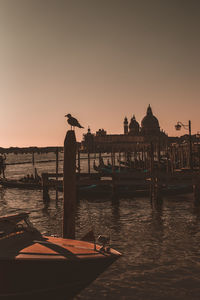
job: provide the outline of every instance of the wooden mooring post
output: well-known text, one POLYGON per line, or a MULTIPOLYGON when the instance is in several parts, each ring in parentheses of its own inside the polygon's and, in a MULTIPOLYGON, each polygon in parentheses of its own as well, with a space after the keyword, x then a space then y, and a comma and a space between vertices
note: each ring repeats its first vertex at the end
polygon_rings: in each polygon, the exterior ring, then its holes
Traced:
POLYGON ((90 151, 88 149, 88 174, 90 174, 90 151))
POLYGON ((101 165, 101 160, 102 160, 101 156, 101 152, 99 150, 99 157, 98 155, 99 161, 99 165, 101 165))
POLYGON ((35 161, 34 152, 32 152, 32 162, 33 168, 35 165, 35 161))
POLYGON ((200 183, 199 179, 200 179, 198 175, 198 180, 195 180, 197 181, 193 184, 193 188, 194 204, 195 206, 199 206, 200 204, 200 183))
POLYGON ((118 161, 119 167, 119 174, 121 171, 121 151, 119 151, 118 161))
POLYGON ((115 174, 116 173, 112 173, 112 184, 111 182, 112 192, 111 197, 112 201, 118 200, 117 185, 117 180, 115 174))
MULTIPOLYGON (((200 148, 198 148, 198 160, 199 168, 198 173, 195 177, 193 185, 193 189, 194 201, 194 205, 196 206, 200 206, 200 148)), ((193 177, 194 179, 194 174, 193 177)))
POLYGON ((46 202, 50 200, 48 190, 48 173, 43 173, 41 174, 42 178, 42 182, 43 194, 43 201, 46 202))
POLYGON ((81 169, 80 162, 80 151, 78 148, 78 167, 77 165, 78 173, 79 178, 80 176, 81 169))
POLYGON ((66 135, 64 143, 64 153, 63 176, 63 238, 66 238, 75 239, 75 220, 76 198, 76 140, 75 133, 73 130, 69 130, 66 135))
POLYGON ((58 199, 58 175, 59 161, 59 150, 57 146, 56 151, 56 202, 58 199))
POLYGON ((163 204, 162 197, 162 190, 160 180, 158 176, 156 176, 154 180, 153 192, 152 199, 152 207, 156 209, 159 209, 162 205, 163 204))
POLYGON ((154 164, 154 147, 152 142, 150 145, 150 173, 151 177, 150 190, 150 199, 152 207, 152 208, 157 209, 159 209, 162 205, 161 187, 160 181, 158 176, 159 175, 155 173, 154 164))

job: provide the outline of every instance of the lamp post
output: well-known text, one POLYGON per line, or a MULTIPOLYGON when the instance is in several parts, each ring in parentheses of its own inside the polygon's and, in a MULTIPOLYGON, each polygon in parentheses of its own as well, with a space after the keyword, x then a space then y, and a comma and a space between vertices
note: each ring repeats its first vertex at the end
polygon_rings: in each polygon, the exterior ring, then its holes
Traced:
POLYGON ((177 123, 175 126, 176 131, 177 130, 181 130, 181 127, 185 128, 183 129, 188 129, 189 131, 189 162, 191 170, 193 170, 193 164, 192 149, 192 143, 191 128, 191 122, 189 119, 188 124, 189 125, 186 125, 179 121, 177 123))

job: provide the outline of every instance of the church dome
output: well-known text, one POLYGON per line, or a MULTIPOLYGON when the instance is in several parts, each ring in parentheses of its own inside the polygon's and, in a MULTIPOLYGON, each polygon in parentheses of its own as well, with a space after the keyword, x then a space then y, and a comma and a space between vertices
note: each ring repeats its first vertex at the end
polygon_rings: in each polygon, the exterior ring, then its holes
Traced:
POLYGON ((150 104, 147 109, 147 111, 146 115, 143 119, 141 123, 142 131, 142 133, 147 134, 152 134, 152 135, 157 133, 161 131, 160 130, 158 119, 153 115, 152 110, 150 104))
POLYGON ((131 119, 129 126, 129 133, 132 134, 138 134, 139 132, 139 124, 136 120, 134 114, 133 117, 131 119))

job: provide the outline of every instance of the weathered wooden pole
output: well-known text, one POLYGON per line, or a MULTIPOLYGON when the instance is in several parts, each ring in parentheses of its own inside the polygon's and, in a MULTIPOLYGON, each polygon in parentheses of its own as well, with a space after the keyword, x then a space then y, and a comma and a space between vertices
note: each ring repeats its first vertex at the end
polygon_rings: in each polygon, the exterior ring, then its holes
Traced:
POLYGON ((198 168, 200 174, 200 145, 198 145, 198 166, 199 170, 198 168))
POLYGON ((112 149, 112 155, 113 163, 113 167, 114 169, 116 164, 115 159, 115 149, 112 149))
POLYGON ((142 169, 145 169, 144 158, 144 144, 141 151, 142 158, 141 156, 142 162, 142 169))
POLYGON ((193 157, 192 142, 191 127, 191 121, 190 119, 188 124, 189 132, 189 159, 190 169, 193 170, 193 157))
POLYGON ((171 145, 169 149, 169 173, 172 174, 173 174, 173 146, 171 145))
POLYGON ((64 238, 68 238, 75 239, 75 220, 76 198, 76 140, 75 133, 73 130, 69 130, 66 135, 64 143, 64 153, 63 176, 63 236, 64 238))
POLYGON ((111 152, 111 156, 112 170, 112 199, 114 200, 117 194, 116 191, 116 181, 115 166, 115 159, 114 150, 112 146, 111 152))
POLYGON ((118 155, 119 159, 119 174, 121 171, 121 152, 119 150, 119 157, 118 155))
POLYGON ((150 185, 150 200, 151 204, 152 204, 154 196, 155 181, 154 166, 154 151, 153 144, 151 141, 150 148, 149 158, 150 160, 150 180, 151 178, 150 185))
POLYGON ((169 175, 170 171, 170 162, 169 153, 168 149, 166 154, 167 158, 167 172, 169 175))
POLYGON ((102 162, 101 151, 99 151, 99 164, 100 166, 102 162))
POLYGON ((78 148, 78 175, 80 176, 81 169, 80 164, 80 151, 78 148))
POLYGON ((88 149, 88 174, 90 174, 90 153, 88 149))
POLYGON ((1 159, 1 168, 3 176, 3 178, 5 178, 5 174, 6 164, 5 159, 6 161, 6 156, 4 152, 4 156, 2 161, 1 159))
POLYGON ((159 141, 158 142, 157 149, 158 163, 158 168, 160 171, 161 167, 161 146, 160 135, 159 137, 159 141))
POLYGON ((163 202, 162 199, 162 188, 161 184, 162 185, 159 177, 157 175, 155 179, 154 195, 153 200, 153 204, 154 208, 156 208, 157 209, 161 207, 163 202))
POLYGON ((43 194, 43 201, 46 202, 50 200, 48 192, 48 173, 43 173, 41 174, 42 178, 42 182, 43 194))
POLYGON ((33 171, 35 166, 35 161, 34 152, 32 152, 32 161, 33 171))
POLYGON ((118 199, 117 198, 117 177, 115 172, 112 172, 112 181, 111 185, 112 189, 112 195, 111 196, 112 200, 118 199))
POLYGON ((194 204, 195 206, 199 206, 200 204, 200 185, 199 181, 200 179, 198 175, 198 180, 197 178, 193 184, 193 190, 194 200, 194 204))
POLYGON ((195 206, 199 206, 200 204, 200 171, 199 169, 198 174, 197 173, 195 177, 193 174, 193 188, 194 204, 195 206))
POLYGON ((56 181, 58 179, 58 175, 59 161, 59 150, 57 146, 55 153, 56 155, 56 181))
POLYGON ((148 148, 149 147, 145 146, 144 161, 145 159, 145 169, 148 169, 149 167, 149 157, 148 148))
POLYGON ((58 200, 58 175, 59 161, 59 151, 57 146, 56 151, 56 200, 58 200))
POLYGON ((194 174, 193 177, 193 181, 194 179, 193 186, 193 190, 194 200, 194 204, 195 206, 199 206, 200 204, 200 149, 198 146, 198 154, 199 166, 198 173, 194 178, 194 174))
POLYGON ((181 160, 181 164, 180 168, 181 170, 184 166, 184 162, 183 151, 183 147, 180 147, 180 152, 181 160))
POLYGON ((112 175, 114 172, 114 157, 113 150, 112 148, 111 154, 111 158, 112 170, 112 175))
POLYGON ((150 148, 150 172, 151 176, 150 193, 150 199, 152 207, 152 208, 156 209, 159 209, 162 205, 161 188, 160 178, 155 174, 154 163, 154 147, 153 143, 151 143, 150 148))
POLYGON ((3 178, 5 178, 5 164, 2 169, 3 178))

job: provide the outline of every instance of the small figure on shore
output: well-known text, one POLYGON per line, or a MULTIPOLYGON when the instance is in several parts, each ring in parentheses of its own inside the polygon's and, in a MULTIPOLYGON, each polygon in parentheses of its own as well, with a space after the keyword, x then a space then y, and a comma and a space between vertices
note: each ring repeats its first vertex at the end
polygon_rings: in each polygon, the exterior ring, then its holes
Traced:
POLYGON ((6 164, 5 163, 6 157, 5 153, 4 155, 0 155, 0 177, 2 173, 3 177, 4 178, 5 178, 5 174, 6 164))
POLYGON ((68 120, 67 120, 69 125, 71 125, 71 129, 72 131, 72 127, 85 128, 81 126, 77 119, 72 117, 71 114, 68 114, 64 116, 68 118, 68 120))

